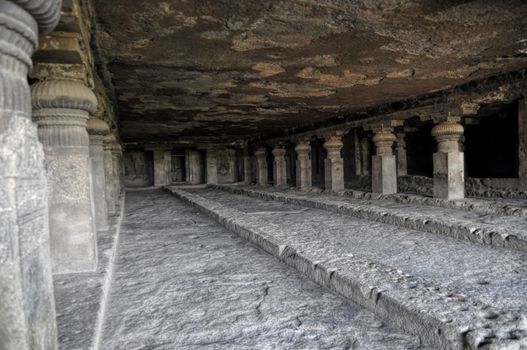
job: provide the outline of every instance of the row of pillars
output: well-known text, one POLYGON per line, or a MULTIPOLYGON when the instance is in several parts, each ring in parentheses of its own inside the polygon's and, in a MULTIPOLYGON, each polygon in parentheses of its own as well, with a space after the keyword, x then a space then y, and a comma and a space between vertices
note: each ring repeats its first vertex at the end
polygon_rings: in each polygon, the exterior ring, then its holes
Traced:
MULTIPOLYGON (((372 140, 375 146, 375 154, 370 157, 369 140, 363 139, 360 145, 361 162, 359 171, 364 175, 369 175, 370 163, 371 162, 372 192, 382 194, 392 194, 397 192, 397 176, 407 175, 407 162, 405 137, 403 133, 394 134, 394 128, 389 126, 378 126, 372 128, 373 134, 372 140)), ((435 125, 431 132, 438 145, 437 152, 433 155, 434 177, 434 197, 450 199, 464 199, 464 155, 460 148, 460 142, 463 136, 464 129, 457 118, 450 117, 435 125)), ((339 192, 345 189, 342 151, 343 147, 342 135, 332 135, 327 137, 323 145, 327 152, 327 157, 325 161, 325 187, 327 191, 339 192)), ((312 175, 311 146, 308 141, 298 141, 294 148, 297 155, 296 168, 296 186, 302 190, 308 190, 312 188, 312 175)), ((281 146, 277 146, 271 151, 274 157, 273 166, 273 175, 274 185, 279 187, 287 185, 286 150, 281 146)), ((268 185, 268 175, 267 152, 263 147, 257 149, 254 154, 256 161, 256 183, 262 186, 268 185)), ((250 168, 250 158, 247 153, 244 160, 245 168, 245 181, 248 185, 251 181, 250 168)))

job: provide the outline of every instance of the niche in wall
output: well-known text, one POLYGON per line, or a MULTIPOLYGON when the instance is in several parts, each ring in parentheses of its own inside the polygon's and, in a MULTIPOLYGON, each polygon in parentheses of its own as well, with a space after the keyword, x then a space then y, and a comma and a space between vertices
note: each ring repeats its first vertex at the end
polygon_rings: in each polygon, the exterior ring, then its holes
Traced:
POLYGON ((124 185, 127 187, 136 187, 153 186, 154 182, 153 175, 153 151, 132 150, 123 152, 124 174, 124 185))

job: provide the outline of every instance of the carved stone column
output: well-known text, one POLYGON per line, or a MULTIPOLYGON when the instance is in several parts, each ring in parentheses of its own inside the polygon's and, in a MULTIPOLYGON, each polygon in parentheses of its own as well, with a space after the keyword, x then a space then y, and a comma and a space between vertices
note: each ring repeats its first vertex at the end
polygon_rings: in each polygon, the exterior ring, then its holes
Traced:
POLYGON ((252 168, 251 164, 252 164, 251 158, 249 152, 249 148, 247 147, 245 148, 244 149, 243 161, 244 171, 244 183, 249 186, 252 182, 252 168))
POLYGON ((297 153, 296 170, 296 180, 297 188, 304 190, 309 190, 312 186, 312 171, 310 154, 311 150, 311 145, 306 141, 299 141, 295 147, 295 152, 297 153))
POLYGON ((266 186, 268 183, 268 166, 266 156, 267 158, 267 153, 265 149, 266 148, 258 148, 255 153, 257 166, 257 181, 258 185, 262 186, 266 186))
POLYGON ((361 174, 364 175, 370 175, 371 163, 371 151, 370 140, 367 138, 363 138, 360 142, 361 163, 362 169, 361 174))
POLYGON ((154 149, 153 152, 154 176, 154 186, 165 186, 170 184, 171 152, 170 150, 162 149, 154 149))
POLYGON ((104 162, 105 184, 105 192, 108 212, 111 216, 116 214, 116 208, 117 200, 115 188, 116 179, 115 168, 113 158, 113 150, 116 145, 116 136, 110 133, 103 138, 103 156, 104 162))
POLYGON ((189 184, 200 184, 204 182, 203 175, 203 163, 201 155, 198 150, 191 149, 187 149, 185 153, 186 153, 186 179, 189 184))
POLYGON ((340 191, 344 189, 344 180, 343 159, 341 155, 341 150, 343 146, 342 137, 340 136, 330 136, 324 144, 324 147, 327 151, 327 157, 325 166, 326 176, 325 178, 326 190, 336 192, 340 191))
POLYGON ((206 157, 207 179, 207 184, 218 184, 218 163, 217 150, 213 149, 207 149, 206 153, 206 157))
POLYGON ((396 139, 392 128, 382 127, 373 129, 374 133, 373 139, 376 149, 376 155, 372 156, 372 192, 384 194, 392 194, 397 192, 397 183, 396 160, 392 148, 393 144, 396 139))
POLYGON ((86 124, 90 114, 96 112, 97 102, 94 93, 80 81, 60 79, 40 82, 32 86, 33 108, 33 118, 38 125, 38 136, 44 146, 47 168, 49 199, 49 219, 51 243, 52 269, 54 273, 62 273, 92 271, 97 268, 97 241, 93 211, 93 206, 89 141, 86 124))
POLYGON ((99 118, 91 117, 87 123, 87 130, 89 135, 90 145, 91 170, 92 178, 92 185, 94 205, 94 209, 96 229, 99 231, 106 231, 108 228, 108 213, 106 197, 106 182, 104 168, 104 155, 103 142, 104 136, 109 133, 109 128, 107 124, 99 118))
POLYGON ((123 172, 123 156, 122 147, 117 141, 112 148, 112 161, 114 177, 113 186, 115 193, 116 203, 116 207, 121 197, 123 188, 122 183, 123 183, 122 179, 124 175, 123 172))
POLYGON ((274 186, 283 186, 287 185, 287 175, 286 160, 285 158, 286 150, 278 146, 271 151, 274 157, 274 165, 273 169, 274 181, 274 186))
POLYGON ((407 159, 406 144, 405 140, 406 134, 404 133, 397 133, 396 136, 397 139, 396 144, 396 149, 397 171, 397 175, 400 176, 406 176, 407 174, 407 159))
POLYGON ((48 218, 48 200, 43 149, 37 138, 37 128, 31 120, 31 97, 26 75, 32 66, 31 56, 38 45, 38 36, 53 29, 60 16, 60 1, 15 0, 0 1, 0 226, 0 348, 8 350, 51 350, 57 348, 57 337, 52 277, 51 272, 48 218))
POLYGON ((464 127, 458 122, 459 118, 448 118, 447 120, 440 123, 433 127, 431 133, 438 143, 438 150, 433 156, 434 176, 433 183, 434 193, 434 197, 438 198, 455 199, 463 199, 465 195, 464 158, 464 153, 459 150, 459 142, 464 132, 464 127))

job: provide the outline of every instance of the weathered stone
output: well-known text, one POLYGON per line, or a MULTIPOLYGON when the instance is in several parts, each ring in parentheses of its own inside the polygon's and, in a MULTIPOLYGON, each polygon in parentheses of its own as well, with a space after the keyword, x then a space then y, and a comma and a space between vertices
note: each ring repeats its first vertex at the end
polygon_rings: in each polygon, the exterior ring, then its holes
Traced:
POLYGON ((116 136, 110 133, 103 138, 104 163, 105 179, 106 184, 105 191, 107 203, 107 207, 109 214, 113 215, 116 214, 116 205, 118 198, 116 197, 115 184, 115 177, 116 177, 114 165, 113 149, 116 143, 116 136))
POLYGON ((154 186, 164 186, 169 184, 170 182, 171 155, 171 151, 163 149, 154 149, 153 152, 154 176, 154 186))
POLYGON ((186 159, 186 175, 187 179, 186 179, 189 184, 200 184, 205 182, 204 177, 205 172, 203 160, 200 151, 196 150, 189 149, 185 151, 186 159))
POLYGON ((257 184, 261 186, 266 186, 268 183, 268 177, 267 158, 266 160, 267 155, 267 151, 263 148, 258 148, 255 153, 256 161, 256 172, 257 184))
POLYGON ((87 129, 89 136, 90 146, 91 171, 94 209, 96 229, 102 231, 108 230, 108 214, 106 194, 106 182, 104 168, 104 155, 103 142, 104 136, 109 133, 109 127, 105 122, 92 116, 87 123, 87 129))
POLYGON ((272 151, 274 157, 273 170, 273 174, 274 186, 278 187, 287 185, 287 174, 286 161, 285 157, 286 151, 284 148, 279 147, 275 147, 272 151))
POLYGON ((51 244, 52 267, 54 273, 93 271, 97 265, 97 238, 94 220, 89 137, 85 127, 90 114, 96 112, 97 100, 92 91, 80 82, 72 80, 47 80, 32 85, 33 120, 38 124, 39 139, 43 144, 46 157, 49 198, 49 217, 51 244))
POLYGON ((312 186, 312 173, 311 160, 310 156, 311 148, 309 142, 304 141, 302 142, 298 142, 294 149, 297 154, 296 171, 296 181, 297 187, 303 190, 309 190, 312 186))
POLYGON ((207 170, 206 183, 209 184, 217 184, 218 182, 218 169, 217 150, 213 149, 207 149, 206 152, 206 166, 207 170))
POLYGON ((454 120, 448 120, 435 126, 432 130, 432 136, 437 140, 438 146, 438 151, 433 155, 434 173, 434 197, 450 199, 463 199, 465 196, 465 184, 464 157, 464 153, 459 151, 459 140, 464 131, 463 126, 454 120))
POLYGON ((396 136, 397 137, 396 144, 396 150, 397 172, 397 176, 406 176, 407 174, 407 160, 406 145, 405 138, 406 134, 404 133, 397 133, 396 136))
POLYGON ((393 153, 392 147, 396 137, 393 133, 392 129, 381 127, 380 129, 374 130, 373 142, 375 143, 376 149, 376 155, 372 156, 372 192, 377 193, 386 194, 397 193, 397 176, 396 159, 393 153))
POLYGON ((331 191, 336 192, 340 191, 344 189, 344 175, 343 160, 341 152, 343 146, 342 137, 338 135, 329 137, 324 144, 324 147, 327 151, 327 158, 325 161, 325 187, 326 191, 331 191))

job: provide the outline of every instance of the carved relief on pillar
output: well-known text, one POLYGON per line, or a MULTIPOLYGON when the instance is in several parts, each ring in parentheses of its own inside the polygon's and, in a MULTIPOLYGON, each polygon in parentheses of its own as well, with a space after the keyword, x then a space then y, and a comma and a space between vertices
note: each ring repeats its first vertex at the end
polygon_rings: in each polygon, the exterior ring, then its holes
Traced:
POLYGON ((92 91, 79 81, 66 79, 50 79, 34 84, 31 89, 33 100, 33 119, 37 122, 39 139, 43 143, 48 167, 49 215, 53 272, 59 273, 95 270, 97 263, 97 254, 96 237, 91 188, 91 167, 89 155, 89 139, 86 126, 90 114, 97 110, 97 100, 92 91))
POLYGON ((0 286, 8 286, 0 292, 0 327, 2 335, 0 341, 2 348, 22 350, 37 349, 53 350, 57 348, 56 322, 50 260, 48 220, 48 201, 43 149, 38 140, 36 126, 31 120, 31 98, 27 75, 32 65, 31 57, 38 44, 38 35, 51 31, 59 20, 61 1, 55 0, 42 1, 34 0, 23 0, 11 1, 0 1, 0 91, 0 209, 0 286))

